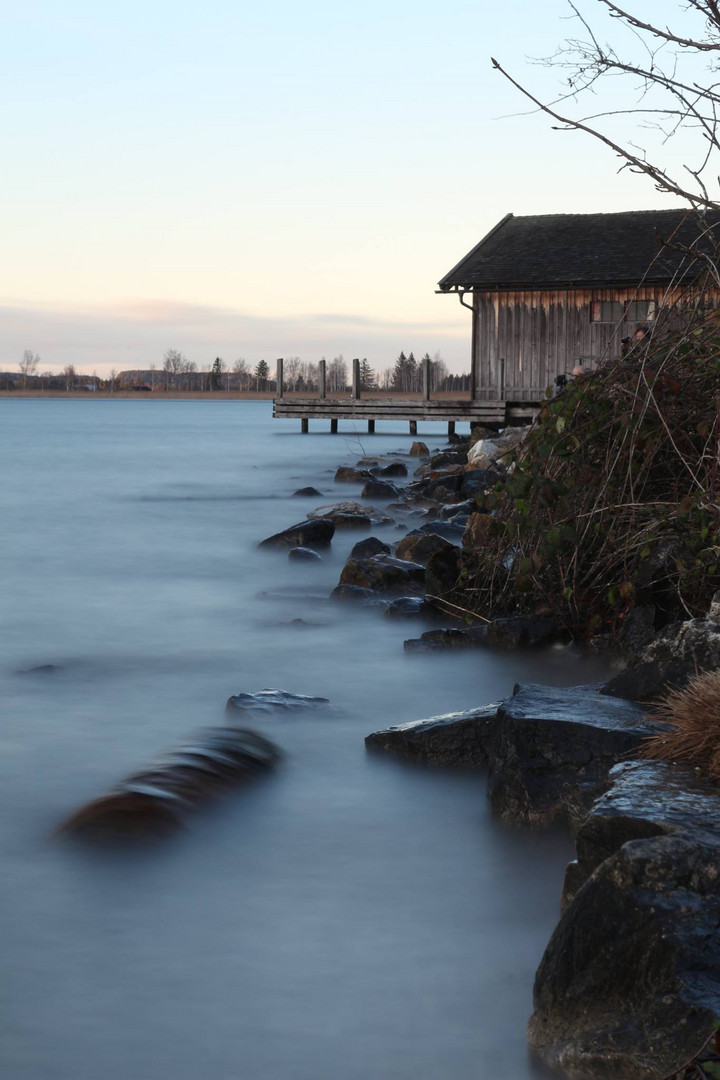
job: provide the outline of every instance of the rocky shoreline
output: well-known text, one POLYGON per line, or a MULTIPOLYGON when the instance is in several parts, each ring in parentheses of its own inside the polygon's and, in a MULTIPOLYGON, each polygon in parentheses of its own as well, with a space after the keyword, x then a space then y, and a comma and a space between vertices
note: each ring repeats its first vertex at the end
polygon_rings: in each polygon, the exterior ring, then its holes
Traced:
MULTIPOLYGON (((368 751, 390 753, 421 765, 461 767, 486 771, 490 804, 504 821, 537 827, 565 821, 575 831, 577 858, 568 866, 562 890, 563 912, 537 972, 528 1041, 543 1061, 579 1080, 654 1080, 681 1075, 715 1036, 720 1017, 720 788, 687 768, 636 759, 644 740, 663 729, 647 703, 669 684, 684 685, 696 671, 720 668, 720 604, 714 602, 706 618, 673 623, 656 634, 638 618, 625 629, 623 667, 606 684, 558 689, 534 685, 519 686, 502 702, 373 732, 365 738, 368 751)), ((404 463, 364 457, 353 469, 338 469, 335 482, 362 484, 359 500, 320 507, 301 522, 261 542, 287 551, 290 558, 319 558, 338 528, 367 530, 392 520, 405 534, 396 544, 371 536, 354 545, 332 598, 375 607, 391 618, 433 617, 440 625, 404 642, 405 650, 537 648, 572 641, 573 630, 551 616, 508 615, 486 621, 469 615, 462 602, 463 551, 482 540, 484 497, 506 470, 506 460, 523 435, 512 431, 450 448, 429 458, 425 445, 416 442, 410 454, 423 460, 412 481, 398 485, 409 471, 404 463), (385 503, 381 510, 367 504, 370 499, 385 503)))

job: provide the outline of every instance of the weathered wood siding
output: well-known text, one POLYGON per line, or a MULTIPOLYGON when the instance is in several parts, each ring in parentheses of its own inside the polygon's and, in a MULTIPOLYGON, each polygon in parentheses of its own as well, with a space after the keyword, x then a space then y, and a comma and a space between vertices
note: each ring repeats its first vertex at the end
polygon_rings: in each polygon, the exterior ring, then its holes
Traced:
POLYGON ((558 374, 571 371, 578 364, 591 367, 601 360, 619 357, 622 337, 633 335, 640 322, 604 323, 591 321, 592 305, 594 301, 655 301, 658 310, 672 302, 667 290, 662 288, 620 289, 607 288, 583 290, 475 292, 474 296, 472 337, 474 396, 482 400, 500 398, 510 401, 539 401, 558 374), (504 386, 501 385, 501 371, 504 359, 504 386))

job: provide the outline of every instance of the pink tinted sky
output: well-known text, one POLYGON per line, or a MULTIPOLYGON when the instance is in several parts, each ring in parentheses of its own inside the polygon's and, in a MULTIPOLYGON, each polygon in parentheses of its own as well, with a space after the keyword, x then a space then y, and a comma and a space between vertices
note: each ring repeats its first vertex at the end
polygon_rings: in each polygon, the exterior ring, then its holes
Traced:
MULTIPOLYGON (((0 277, 0 370, 15 370, 24 348, 41 353, 41 369, 59 370, 68 362, 87 372, 160 365, 166 348, 179 348, 202 369, 219 354, 228 363, 297 355, 305 359, 366 356, 378 370, 391 366, 399 350, 440 353, 453 371, 469 368, 469 317, 454 298, 434 295, 437 280, 504 214, 608 211, 669 205, 643 178, 617 174, 617 162, 605 150, 577 134, 553 133, 545 117, 527 114, 517 92, 490 68, 491 53, 549 97, 557 90, 558 73, 530 64, 526 57, 550 54, 563 37, 576 31, 561 0, 538 6, 523 0, 460 2, 446 9, 424 0, 369 0, 361 5, 280 0, 268 8, 238 0, 141 3, 135 0, 111 7, 76 1, 29 0, 5 17, 0 76, 4 99, 13 103, 3 122, 3 255, 0 277)), ((643 7, 656 18, 677 19, 680 5, 664 1, 643 7)), ((586 10, 598 18, 598 0, 590 0, 586 10)))

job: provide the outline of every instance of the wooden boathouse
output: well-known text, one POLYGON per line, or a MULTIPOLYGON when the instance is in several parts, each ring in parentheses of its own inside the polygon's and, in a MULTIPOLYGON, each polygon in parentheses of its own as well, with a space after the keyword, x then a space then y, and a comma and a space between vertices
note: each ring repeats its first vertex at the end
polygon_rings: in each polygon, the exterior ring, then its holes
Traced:
POLYGON ((620 357, 623 338, 632 337, 641 326, 651 326, 681 298, 702 269, 688 250, 715 255, 714 231, 720 241, 720 213, 699 213, 686 209, 599 214, 507 215, 439 282, 439 293, 457 293, 461 303, 472 311, 472 363, 471 394, 474 399, 505 401, 513 405, 541 401, 557 376, 620 357))
POLYGON ((663 314, 688 295, 688 287, 700 271, 689 250, 715 255, 720 237, 720 212, 699 213, 686 209, 595 214, 507 215, 439 282, 438 293, 455 294, 472 315, 471 389, 467 400, 431 394, 429 361, 424 362, 422 394, 362 397, 358 360, 353 361, 353 382, 349 397, 326 394, 324 362, 320 370, 320 391, 316 397, 284 396, 282 361, 278 361, 277 389, 273 416, 298 418, 305 433, 312 418, 329 419, 334 433, 341 418, 366 422, 371 433, 377 419, 397 419, 410 424, 410 433, 416 433, 418 420, 445 420, 451 433, 457 420, 492 426, 528 422, 558 376, 620 357, 623 338, 631 338, 640 327, 652 328, 663 314))

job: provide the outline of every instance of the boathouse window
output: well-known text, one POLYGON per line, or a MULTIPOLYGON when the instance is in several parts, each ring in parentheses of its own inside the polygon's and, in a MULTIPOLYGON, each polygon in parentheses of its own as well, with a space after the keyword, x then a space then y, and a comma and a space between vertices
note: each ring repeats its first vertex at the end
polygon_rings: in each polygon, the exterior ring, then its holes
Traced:
POLYGON ((623 303, 616 301, 593 301, 591 309, 591 321, 598 323, 618 323, 623 319, 624 309, 623 303))
POLYGON ((596 323, 605 323, 616 324, 622 321, 642 323, 653 319, 655 315, 655 301, 632 301, 625 303, 618 301, 593 301, 591 307, 591 322, 596 323))

